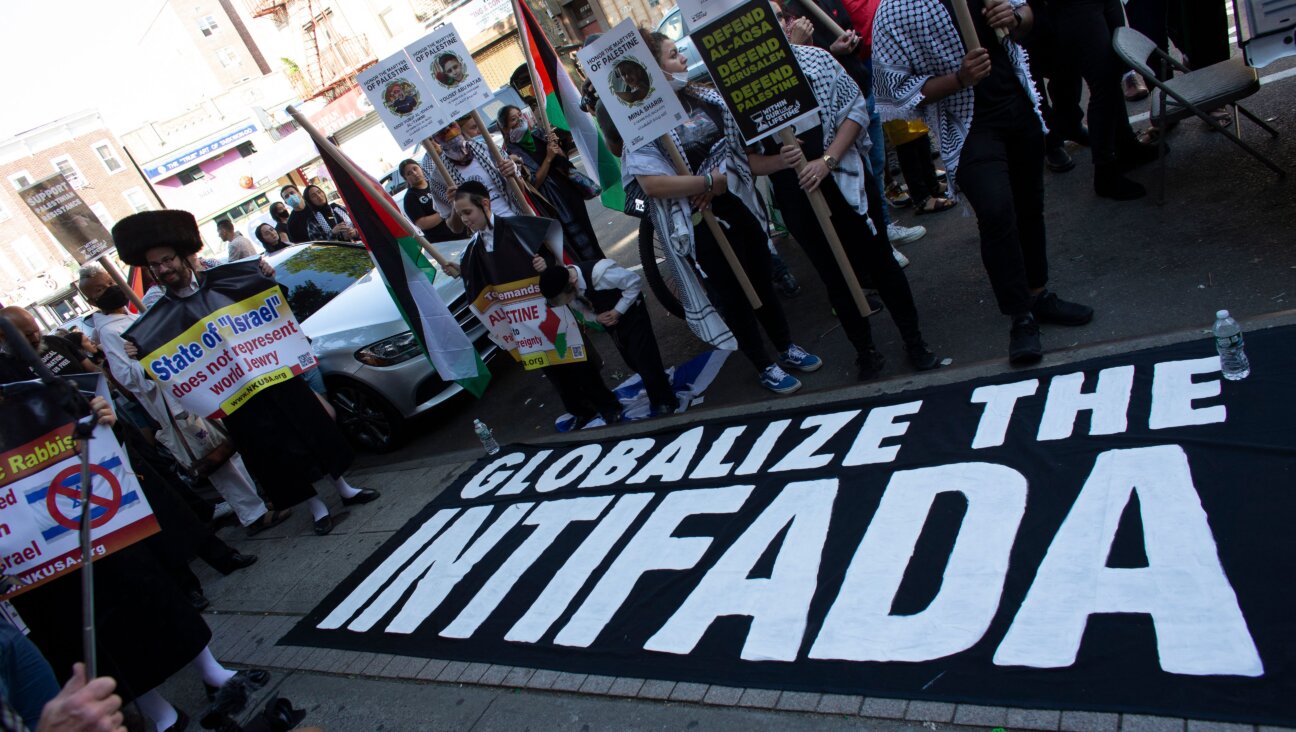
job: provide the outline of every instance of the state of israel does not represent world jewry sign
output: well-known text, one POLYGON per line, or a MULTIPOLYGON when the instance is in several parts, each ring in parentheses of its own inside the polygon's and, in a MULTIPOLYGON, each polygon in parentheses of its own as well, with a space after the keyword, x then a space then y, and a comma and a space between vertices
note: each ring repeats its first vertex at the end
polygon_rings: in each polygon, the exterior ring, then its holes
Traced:
POLYGON ((614 441, 510 449, 475 464, 327 597, 282 642, 609 675, 999 705, 1120 711, 1285 724, 1296 723, 1296 639, 1290 631, 1296 552, 1289 538, 1296 464, 1296 385, 1282 376, 1296 370, 1296 333, 1289 328, 1254 333, 1247 342, 1258 369, 1244 382, 1223 382, 1209 341, 881 397, 700 424, 614 441))

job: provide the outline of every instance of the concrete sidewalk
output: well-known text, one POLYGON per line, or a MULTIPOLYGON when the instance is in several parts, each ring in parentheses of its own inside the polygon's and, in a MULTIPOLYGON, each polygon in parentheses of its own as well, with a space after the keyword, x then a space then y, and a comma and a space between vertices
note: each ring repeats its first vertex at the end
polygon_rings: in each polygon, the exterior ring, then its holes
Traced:
MULTIPOLYGON (((625 677, 591 676, 520 667, 277 645, 277 641, 341 581, 479 457, 480 450, 425 457, 405 463, 364 469, 348 476, 354 484, 383 491, 380 501, 354 508, 329 537, 313 536, 309 514, 301 507, 282 525, 250 539, 238 527, 223 530, 224 538, 245 552, 260 555, 258 564, 225 578, 203 565, 195 564, 212 604, 206 617, 214 633, 212 649, 222 663, 271 669, 274 680, 247 709, 249 717, 273 692, 310 711, 305 722, 333 730, 581 730, 614 729, 836 730, 843 729, 907 730, 972 727, 1081 732, 1258 731, 1254 726, 1127 714, 1021 709, 935 702, 743 688, 643 679, 627 668, 625 677)), ((1060 355, 1069 362, 1206 337, 1201 331, 1191 331, 1073 349, 1060 355)), ((164 694, 195 717, 206 705, 198 675, 188 668, 163 687, 164 694)), ((802 397, 813 402, 853 399, 912 388, 911 380, 903 378, 802 397)), ((692 414, 595 430, 588 436, 599 441, 695 420, 692 414)), ((923 381, 923 387, 1004 372, 998 361, 949 369, 923 381)), ((796 398, 707 411, 707 419, 799 406, 796 398)), ((1248 322, 1249 331, 1296 323, 1296 310, 1248 322)))

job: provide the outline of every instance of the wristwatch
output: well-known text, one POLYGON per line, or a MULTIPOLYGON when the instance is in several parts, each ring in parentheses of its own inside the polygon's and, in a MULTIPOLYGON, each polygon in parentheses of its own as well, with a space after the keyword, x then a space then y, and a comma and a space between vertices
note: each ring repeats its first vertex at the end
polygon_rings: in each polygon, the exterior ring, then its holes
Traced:
POLYGON ((830 171, 836 171, 839 165, 839 161, 829 154, 825 154, 822 159, 825 163, 830 171))

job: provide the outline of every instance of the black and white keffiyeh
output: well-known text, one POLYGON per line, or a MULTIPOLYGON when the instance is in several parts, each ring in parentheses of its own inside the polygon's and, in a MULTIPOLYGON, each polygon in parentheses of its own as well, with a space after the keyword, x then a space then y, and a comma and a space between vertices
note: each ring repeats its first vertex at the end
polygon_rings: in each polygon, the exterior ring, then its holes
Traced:
MULTIPOLYGON (((519 205, 506 181, 495 166, 489 162, 493 160, 484 142, 474 139, 467 139, 466 143, 472 154, 469 159, 480 161, 490 179, 490 184, 493 189, 502 193, 513 207, 514 211, 529 211, 529 208, 519 205)), ((431 157, 431 153, 425 153, 419 164, 433 193, 439 200, 448 201, 447 188, 440 173, 431 157)), ((457 188, 465 182, 456 165, 450 163, 447 167, 457 188)))
POLYGON ((329 240, 333 238, 333 227, 339 224, 351 225, 351 220, 345 210, 336 204, 329 203, 324 207, 311 207, 311 215, 307 220, 307 230, 310 240, 329 240))
MULTIPOLYGON (((962 148, 972 123, 975 95, 973 88, 966 88, 933 103, 926 103, 921 90, 928 79, 936 76, 957 73, 966 51, 955 22, 941 0, 883 0, 876 13, 873 34, 873 88, 878 108, 884 120, 923 118, 928 127, 938 132, 942 155, 951 176, 956 172, 962 148)), ((1026 52, 1009 37, 1002 42, 1020 83, 1026 91, 1043 126, 1038 97, 1030 77, 1026 52)), ((1022 7, 1028 0, 1008 0, 1013 7, 1022 7)))
POLYGON ((869 116, 865 98, 857 84, 830 52, 817 47, 797 45, 792 47, 795 58, 809 81, 819 109, 820 123, 823 129, 823 147, 826 151, 831 145, 841 124, 848 119, 857 122, 862 128, 852 145, 842 157, 836 170, 832 173, 834 181, 849 204, 861 215, 867 215, 868 205, 864 164, 872 144, 868 136, 869 116))
MULTIPOLYGON (((706 275, 696 262, 691 205, 687 196, 673 199, 648 199, 648 211, 658 236, 665 243, 666 265, 679 289, 677 293, 690 330, 705 342, 724 350, 737 350, 736 339, 708 298, 702 281, 706 275)), ((740 198, 763 228, 767 228, 766 214, 755 190, 755 180, 750 169, 741 133, 718 93, 709 87, 690 85, 681 94, 720 110, 724 121, 724 133, 713 145, 711 150, 693 174, 725 175, 729 192, 740 198)), ((623 167, 623 183, 636 175, 657 176, 677 176, 671 156, 658 140, 626 155, 623 167)), ((683 144, 675 129, 669 134, 676 149, 683 150, 683 144)))

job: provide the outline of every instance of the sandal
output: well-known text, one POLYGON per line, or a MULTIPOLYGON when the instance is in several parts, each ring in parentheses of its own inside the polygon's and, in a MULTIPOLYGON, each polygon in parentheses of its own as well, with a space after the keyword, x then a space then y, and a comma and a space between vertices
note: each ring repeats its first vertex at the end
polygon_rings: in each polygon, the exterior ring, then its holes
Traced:
POLYGON ((896 208, 901 208, 908 207, 912 202, 911 198, 904 186, 889 186, 886 190, 885 197, 890 204, 896 208))
POLYGON ((927 215, 946 211, 957 206, 956 202, 948 198, 936 196, 930 196, 925 199, 917 203, 915 209, 915 215, 927 215))
POLYGON ((255 536, 264 531, 274 527, 282 523, 291 516, 291 509, 285 509, 280 511, 271 511, 246 528, 246 534, 250 537, 255 536))
MULTIPOLYGON (((1233 114, 1225 107, 1221 107, 1205 112, 1209 117, 1220 126, 1227 129, 1233 124, 1233 114)), ((1208 130, 1213 132, 1220 131, 1215 126, 1207 124, 1206 126, 1208 130)))

